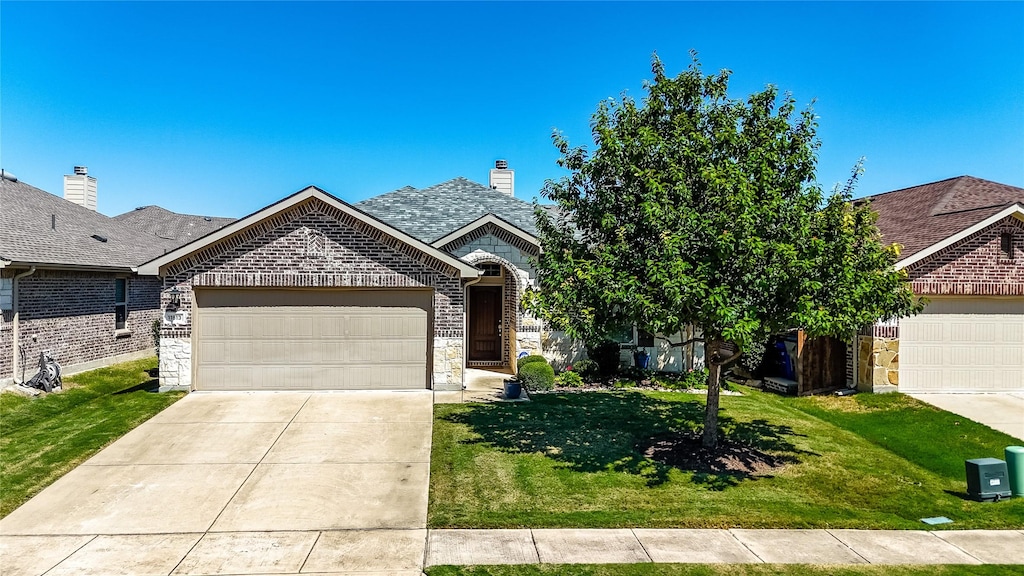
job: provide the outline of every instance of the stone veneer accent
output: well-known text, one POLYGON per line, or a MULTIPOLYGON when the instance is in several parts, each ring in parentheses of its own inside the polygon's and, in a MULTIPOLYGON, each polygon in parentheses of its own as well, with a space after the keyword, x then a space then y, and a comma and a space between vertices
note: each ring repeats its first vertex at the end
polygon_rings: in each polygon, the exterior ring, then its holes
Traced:
POLYGON ((168 338, 162 337, 160 344, 160 391, 177 390, 187 391, 191 389, 191 338, 168 338))
POLYGON ((886 338, 867 336, 858 336, 858 362, 859 370, 857 383, 858 390, 866 392, 895 392, 899 382, 898 372, 899 366, 899 340, 895 338, 886 338))
POLYGON ((433 288, 434 360, 438 347, 443 348, 445 362, 434 366, 434 385, 440 389, 460 389, 462 382, 462 353, 464 304, 462 283, 456 269, 317 199, 311 199, 272 216, 215 244, 201 249, 170 265, 165 276, 161 306, 166 309, 170 299, 167 292, 175 286, 181 291, 179 313, 165 314, 161 338, 168 341, 173 353, 167 358, 161 357, 161 386, 181 386, 186 374, 191 375, 191 350, 178 347, 177 340, 191 341, 193 287, 341 288, 433 288), (168 374, 177 374, 177 383, 164 379, 165 365, 168 374))
MULTIPOLYGON (((66 371, 74 371, 76 366, 103 364, 105 358, 113 362, 128 355, 149 350, 155 353, 151 324, 161 315, 158 307, 160 283, 156 278, 104 272, 68 271, 38 269, 35 273, 18 281, 21 345, 24 349, 24 374, 26 379, 36 374, 39 351, 49 350, 66 371), (126 327, 124 331, 115 331, 114 298, 115 278, 127 278, 128 293, 126 327)), ((4 310, 0 319, 0 381, 8 381, 15 377, 20 381, 22 374, 13 374, 13 310, 4 310)), ((1 272, 5 278, 27 270, 5 269, 1 272)))

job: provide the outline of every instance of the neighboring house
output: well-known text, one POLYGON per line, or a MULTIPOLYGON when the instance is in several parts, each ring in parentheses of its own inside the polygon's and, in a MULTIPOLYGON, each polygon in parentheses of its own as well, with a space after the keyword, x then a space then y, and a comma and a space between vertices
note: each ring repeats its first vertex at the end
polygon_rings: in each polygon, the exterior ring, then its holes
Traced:
POLYGON ((884 241, 902 245, 897 268, 906 270, 914 292, 930 300, 922 314, 896 322, 878 323, 857 338, 857 368, 851 376, 860 390, 915 392, 1024 392, 1024 189, 967 176, 963 176, 869 197, 873 209, 879 213, 878 226, 884 241))
POLYGON ((191 215, 172 212, 158 206, 151 205, 137 208, 132 211, 112 217, 116 221, 164 240, 173 240, 175 247, 192 241, 221 228, 235 220, 231 218, 227 218, 191 215))
MULTIPOLYGON (((142 266, 139 272, 164 278, 163 304, 166 311, 161 341, 161 385, 187 389, 428 388, 453 391, 463 386, 465 367, 510 368, 521 353, 543 353, 560 365, 582 354, 581 346, 549 330, 519 306, 523 292, 533 285, 535 273, 529 260, 540 252, 532 204, 514 197, 514 172, 499 162, 490 175, 490 187, 460 177, 422 190, 407 187, 351 205, 315 187, 307 188, 142 266)), ((679 369, 682 355, 678 348, 663 355, 662 368, 679 369)))
POLYGON ((96 212, 96 179, 88 175, 85 167, 76 167, 73 175, 65 176, 65 199, 26 184, 5 173, 0 181, 0 366, 0 385, 29 378, 36 373, 39 351, 49 350, 67 373, 153 353, 152 322, 160 317, 159 302, 160 280, 136 275, 135 267, 181 243, 157 238, 96 212))

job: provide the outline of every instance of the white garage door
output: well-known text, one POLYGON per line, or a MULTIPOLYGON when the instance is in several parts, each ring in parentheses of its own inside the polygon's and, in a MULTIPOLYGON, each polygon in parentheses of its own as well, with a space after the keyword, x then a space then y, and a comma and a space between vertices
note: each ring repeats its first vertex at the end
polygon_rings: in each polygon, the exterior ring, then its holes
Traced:
POLYGON ((993 392, 1024 391, 1024 298, 972 298, 934 297, 921 315, 900 320, 899 388, 901 392, 993 392))
POLYGON ((427 290, 321 290, 197 289, 193 341, 194 382, 197 390, 390 389, 428 388, 429 332, 433 294, 427 290))

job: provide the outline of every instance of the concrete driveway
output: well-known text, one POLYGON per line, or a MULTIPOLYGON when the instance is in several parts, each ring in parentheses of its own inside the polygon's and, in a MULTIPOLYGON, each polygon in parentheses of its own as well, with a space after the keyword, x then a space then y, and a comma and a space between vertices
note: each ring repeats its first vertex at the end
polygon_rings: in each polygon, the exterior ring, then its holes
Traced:
POLYGON ((1024 441, 1024 393, 972 394, 910 393, 912 397, 942 409, 981 423, 1010 435, 1019 440, 1024 441))
POLYGON ((373 571, 420 574, 425 547, 432 409, 432 394, 427 390, 402 392, 248 393, 192 393, 85 462, 0 521, 0 567, 3 574, 223 574, 373 571))

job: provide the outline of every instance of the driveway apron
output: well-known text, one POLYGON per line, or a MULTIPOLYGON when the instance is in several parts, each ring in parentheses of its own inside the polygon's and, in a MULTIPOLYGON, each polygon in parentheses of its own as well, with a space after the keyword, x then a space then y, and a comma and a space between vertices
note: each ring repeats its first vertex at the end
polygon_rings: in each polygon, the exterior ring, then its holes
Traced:
POLYGON ((433 395, 425 390, 374 392, 227 392, 190 394, 71 471, 0 522, 0 550, 5 574, 120 573, 140 574, 297 573, 312 559, 318 571, 410 570, 418 575, 425 547, 433 395), (51 551, 42 558, 33 552, 41 547, 51 551))

